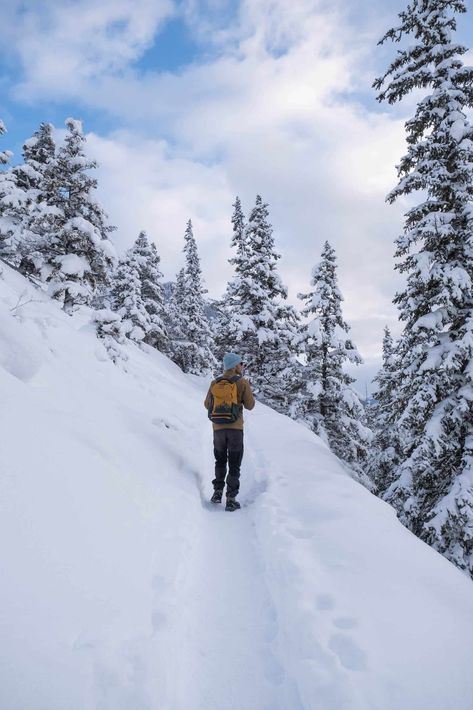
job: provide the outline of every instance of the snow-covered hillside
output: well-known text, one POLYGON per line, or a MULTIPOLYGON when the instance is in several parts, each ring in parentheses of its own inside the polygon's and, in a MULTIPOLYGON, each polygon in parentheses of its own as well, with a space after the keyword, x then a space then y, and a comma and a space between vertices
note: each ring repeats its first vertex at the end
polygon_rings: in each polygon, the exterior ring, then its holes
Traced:
POLYGON ((0 385, 2 394, 0 464, 1 627, 0 710, 443 710, 472 710, 473 588, 470 580, 399 524, 390 508, 348 477, 329 450, 308 430, 259 404, 248 416, 240 511, 232 514, 208 506, 212 473, 211 431, 202 403, 207 381, 184 375, 157 351, 127 346, 128 362, 113 366, 89 323, 90 312, 68 317, 17 274, 5 267, 0 282, 0 385))

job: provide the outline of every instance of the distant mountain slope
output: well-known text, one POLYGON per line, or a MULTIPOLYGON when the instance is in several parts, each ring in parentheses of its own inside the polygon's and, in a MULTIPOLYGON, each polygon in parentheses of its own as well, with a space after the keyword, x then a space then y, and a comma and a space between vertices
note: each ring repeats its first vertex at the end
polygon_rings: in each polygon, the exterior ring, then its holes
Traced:
POLYGON ((404 710, 472 710, 473 590, 470 580, 400 525, 391 509, 350 478, 320 440, 301 426, 259 404, 246 418, 246 450, 242 476, 242 510, 231 515, 208 504, 212 474, 211 432, 202 403, 207 381, 182 374, 176 366, 153 349, 126 345, 128 361, 113 366, 95 335, 86 308, 71 319, 14 271, 4 267, 0 285, 0 387, 2 391, 0 465, 0 623, 1 627, 0 708, 7 710, 404 710))

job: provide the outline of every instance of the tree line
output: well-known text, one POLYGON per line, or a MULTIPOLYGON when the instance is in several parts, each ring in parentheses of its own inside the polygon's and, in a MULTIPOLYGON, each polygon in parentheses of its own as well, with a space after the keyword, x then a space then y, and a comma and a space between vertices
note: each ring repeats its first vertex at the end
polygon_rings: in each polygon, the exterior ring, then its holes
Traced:
POLYGON ((264 403, 301 421, 317 432, 366 484, 364 472, 371 433, 366 424, 364 409, 343 366, 347 362, 362 362, 352 342, 341 309, 342 297, 337 285, 335 250, 326 242, 319 265, 313 271, 310 292, 299 295, 305 305, 301 313, 287 302, 287 291, 277 270, 278 259, 268 208, 259 194, 247 219, 237 196, 231 220, 233 257, 229 260, 235 270, 223 296, 209 306, 191 219, 185 227, 183 249, 184 265, 172 283, 164 284, 156 243, 142 230, 132 246, 118 259, 111 239, 113 229, 96 197, 97 180, 91 175, 97 164, 86 156, 85 139, 80 121, 66 120, 66 139, 57 147, 52 124, 43 123, 23 147, 23 162, 0 173, 0 256, 59 301, 69 315, 82 305, 92 306, 98 334, 114 361, 126 358, 126 350, 120 346, 128 339, 154 347, 175 361, 187 374, 217 373, 224 351, 235 350, 242 355, 257 395, 264 403))

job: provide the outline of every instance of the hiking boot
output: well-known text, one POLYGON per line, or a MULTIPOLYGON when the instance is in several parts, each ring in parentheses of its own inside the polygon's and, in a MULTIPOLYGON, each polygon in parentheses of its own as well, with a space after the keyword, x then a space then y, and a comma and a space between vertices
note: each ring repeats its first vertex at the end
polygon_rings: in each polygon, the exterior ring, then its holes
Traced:
POLYGON ((215 490, 211 498, 211 503, 218 504, 220 504, 222 500, 222 491, 215 490))
POLYGON ((228 498, 227 496, 225 510, 228 511, 232 512, 241 508, 240 503, 234 498, 228 498))

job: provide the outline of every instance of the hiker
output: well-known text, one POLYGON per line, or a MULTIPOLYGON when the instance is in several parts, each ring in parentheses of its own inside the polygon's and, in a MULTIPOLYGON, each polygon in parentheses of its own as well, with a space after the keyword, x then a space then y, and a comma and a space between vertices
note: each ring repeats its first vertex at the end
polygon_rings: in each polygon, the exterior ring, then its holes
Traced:
POLYGON ((215 464, 215 477, 213 481, 214 493, 210 502, 217 504, 221 502, 226 479, 227 488, 226 493, 226 511, 234 511, 240 508, 240 504, 236 499, 239 489, 240 470, 243 454, 243 408, 250 410, 254 408, 255 402, 249 381, 242 376, 244 365, 239 355, 231 353, 225 353, 223 360, 224 373, 212 382, 204 402, 206 408, 213 425, 213 433, 215 464), (229 469, 227 474, 227 459, 229 469))

